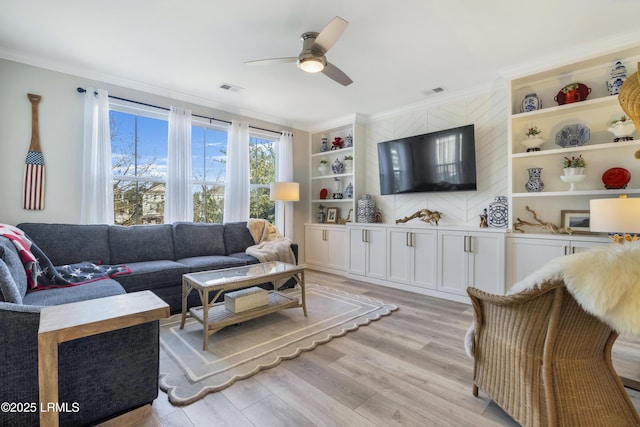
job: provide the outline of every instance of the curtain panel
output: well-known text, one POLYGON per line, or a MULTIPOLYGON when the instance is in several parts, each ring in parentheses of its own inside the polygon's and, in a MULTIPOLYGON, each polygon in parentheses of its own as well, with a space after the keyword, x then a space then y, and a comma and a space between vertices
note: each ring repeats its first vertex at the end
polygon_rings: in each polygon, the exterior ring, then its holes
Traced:
POLYGON ((225 185, 224 206, 223 221, 227 222, 248 221, 250 213, 250 186, 249 153, 249 128, 248 123, 235 120, 232 120, 228 132, 227 159, 225 185))
POLYGON ((193 221, 193 188, 192 155, 192 143, 191 138, 192 132, 191 117, 191 110, 172 106, 169 113, 168 126, 168 145, 166 191, 164 213, 164 222, 168 224, 179 221, 193 221))
MULTIPOLYGON (((286 131, 282 131, 281 135, 276 147, 276 182, 289 182, 293 181, 293 136, 291 132, 286 131)), ((281 230, 283 235, 288 236, 293 236, 293 202, 276 202, 276 227, 281 230), (286 224, 286 231, 284 222, 285 214, 286 209, 286 218, 289 218, 286 224)))
POLYGON ((108 94, 106 90, 87 87, 84 96, 83 154, 82 172, 81 203, 80 222, 84 224, 114 224, 114 207, 112 161, 108 94))

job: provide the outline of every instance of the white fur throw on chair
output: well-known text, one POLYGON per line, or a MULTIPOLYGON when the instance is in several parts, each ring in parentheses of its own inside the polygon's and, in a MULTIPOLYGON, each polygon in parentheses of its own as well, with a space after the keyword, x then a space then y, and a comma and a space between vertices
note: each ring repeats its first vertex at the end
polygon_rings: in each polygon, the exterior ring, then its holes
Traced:
MULTIPOLYGON (((554 259, 528 277, 517 283, 509 290, 508 294, 515 294, 540 284, 546 280, 555 279, 563 280, 568 290, 584 310, 606 323, 617 332, 623 334, 640 335, 640 241, 621 243, 614 243, 579 253, 554 259)), ((473 324, 465 336, 465 349, 472 358, 473 324)))

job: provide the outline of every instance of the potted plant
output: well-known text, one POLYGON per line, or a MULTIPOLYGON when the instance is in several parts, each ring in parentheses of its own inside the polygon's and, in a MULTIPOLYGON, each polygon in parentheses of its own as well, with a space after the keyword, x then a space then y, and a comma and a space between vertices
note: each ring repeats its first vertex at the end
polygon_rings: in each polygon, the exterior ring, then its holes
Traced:
POLYGON ((353 156, 349 155, 345 155, 344 158, 345 173, 351 173, 353 170, 353 156))
POLYGON ((570 158, 565 156, 563 160, 563 164, 562 164, 564 175, 582 175, 586 166, 586 162, 581 153, 578 157, 573 156, 570 158))
POLYGON ((321 159, 319 164, 318 169, 321 175, 325 175, 327 174, 329 170, 328 161, 324 159, 321 159))
POLYGON ((608 130, 613 133, 616 137, 613 142, 625 141, 634 140, 631 136, 635 129, 635 126, 632 120, 626 117, 626 115, 622 115, 621 117, 610 122, 610 126, 608 130))
POLYGON ((542 131, 538 129, 536 125, 528 128, 525 134, 528 138, 527 140, 523 141, 523 145, 527 148, 526 152, 535 151, 539 151, 540 149, 539 147, 544 143, 544 139, 540 137, 542 131))

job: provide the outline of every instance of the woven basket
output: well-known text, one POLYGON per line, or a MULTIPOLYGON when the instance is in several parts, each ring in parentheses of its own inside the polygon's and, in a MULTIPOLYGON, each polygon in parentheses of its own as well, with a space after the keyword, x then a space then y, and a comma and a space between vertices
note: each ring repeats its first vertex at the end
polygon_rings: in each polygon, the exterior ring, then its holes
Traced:
MULTIPOLYGON (((618 96, 620 105, 626 114, 634 123, 637 131, 640 133, 640 74, 637 72, 627 78, 621 87, 618 96)), ((640 71, 640 62, 638 62, 638 68, 640 71)))

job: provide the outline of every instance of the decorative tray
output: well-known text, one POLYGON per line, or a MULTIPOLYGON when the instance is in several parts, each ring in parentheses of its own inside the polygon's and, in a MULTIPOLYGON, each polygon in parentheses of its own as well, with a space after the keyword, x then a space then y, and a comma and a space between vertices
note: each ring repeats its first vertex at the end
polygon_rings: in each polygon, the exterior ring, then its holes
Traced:
POLYGON ((624 189, 630 181, 631 177, 630 172, 626 169, 618 167, 614 167, 604 172, 602 176, 602 181, 604 184, 606 189, 624 189))
POLYGON ((554 99, 559 105, 563 105, 567 103, 567 97, 568 87, 574 85, 578 85, 577 91, 579 95, 579 99, 570 102, 582 101, 586 100, 592 89, 588 87, 582 83, 571 83, 571 84, 564 86, 558 93, 554 98, 554 99))
POLYGON ((556 139, 555 144, 563 148, 581 146, 585 144, 590 138, 590 132, 589 128, 581 124, 574 124, 565 126, 559 131, 556 134, 556 139))

